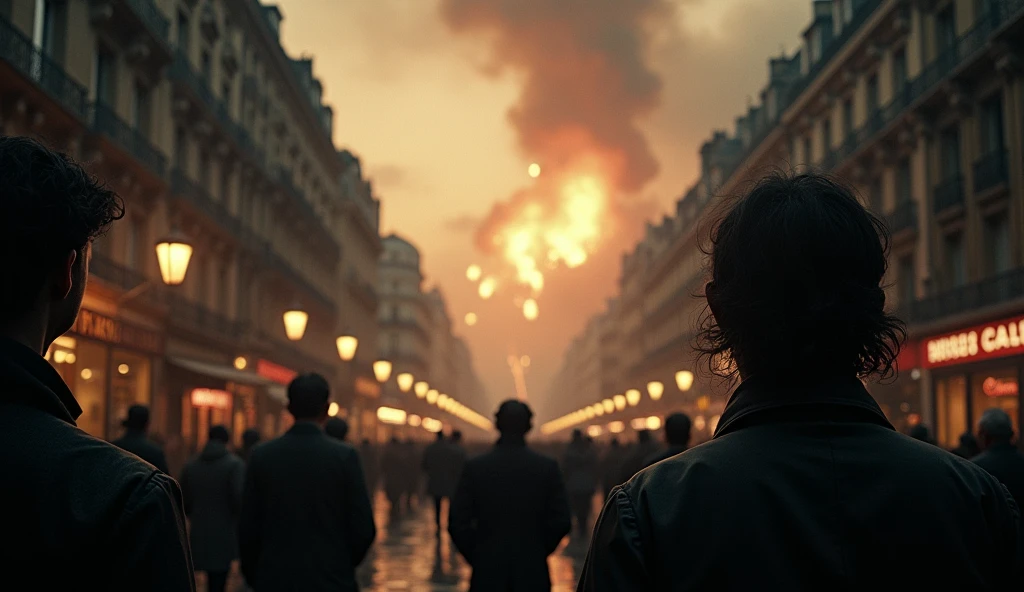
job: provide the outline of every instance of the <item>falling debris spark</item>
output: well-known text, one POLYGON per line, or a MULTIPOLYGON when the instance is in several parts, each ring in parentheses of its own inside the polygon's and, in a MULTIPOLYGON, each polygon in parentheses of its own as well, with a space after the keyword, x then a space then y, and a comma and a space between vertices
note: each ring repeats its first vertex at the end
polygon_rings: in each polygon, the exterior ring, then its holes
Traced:
POLYGON ((477 323, 478 319, 477 314, 470 312, 465 315, 465 325, 472 327, 477 323))
POLYGON ((537 163, 531 163, 528 168, 528 173, 530 177, 535 178, 539 177, 541 170, 541 166, 537 163))
POLYGON ((485 300, 489 299, 495 292, 497 283, 495 279, 491 277, 487 277, 480 282, 478 289, 478 293, 481 298, 485 300))
POLYGON ((479 280, 482 274, 481 266, 473 264, 467 268, 466 272, 466 276, 469 281, 475 282, 479 280))
POLYGON ((536 319, 539 315, 539 308, 537 303, 535 299, 530 298, 525 301, 523 305, 523 311, 524 317, 528 320, 532 321, 536 319))

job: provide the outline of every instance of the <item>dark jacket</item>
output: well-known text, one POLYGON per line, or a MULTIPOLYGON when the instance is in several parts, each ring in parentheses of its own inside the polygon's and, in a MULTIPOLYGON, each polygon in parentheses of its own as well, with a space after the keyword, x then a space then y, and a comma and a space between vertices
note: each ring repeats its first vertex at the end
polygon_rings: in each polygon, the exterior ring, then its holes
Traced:
POLYGON ((624 455, 624 460, 620 469, 618 480, 620 484, 625 483, 637 473, 648 466, 646 463, 650 457, 658 452, 659 446, 655 441, 651 440, 639 441, 634 445, 628 448, 624 455))
POLYGON ((121 449, 131 453, 151 464, 166 474, 169 474, 168 466, 163 449, 157 444, 149 439, 143 431, 129 429, 122 438, 113 441, 113 444, 121 449))
POLYGON ((437 440, 426 447, 423 454, 422 467, 427 476, 427 493, 433 497, 450 497, 454 494, 461 468, 461 464, 456 455, 456 449, 450 442, 437 440))
POLYGON ((181 484, 186 512, 190 520, 190 538, 195 568, 199 571, 229 571, 232 561, 238 558, 238 547, 237 524, 240 511, 245 469, 243 461, 228 450, 225 443, 211 439, 206 445, 199 456, 187 464, 182 473, 181 484))
POLYGON ((687 448, 684 446, 671 446, 656 452, 646 458, 644 462, 644 468, 649 467, 657 463, 670 458, 685 451, 687 448))
POLYGON ((582 591, 641 590, 784 590, 788 591, 933 590, 1021 590, 1017 536, 1019 511, 1005 488, 980 468, 943 450, 896 433, 858 379, 821 381, 814 388, 773 388, 748 379, 735 391, 711 441, 643 471, 612 493, 599 520, 578 589, 582 591))
POLYGON ((318 425, 307 422, 298 422, 282 436, 258 446, 253 450, 247 470, 239 530, 241 568, 247 581, 257 592, 301 590, 305 592, 357 590, 354 571, 369 549, 376 535, 370 503, 356 450, 350 446, 327 436, 318 425))
POLYGON ((449 531, 458 550, 472 567, 471 591, 531 592, 551 589, 547 560, 571 527, 570 508, 559 468, 554 460, 529 450, 522 439, 502 438, 490 452, 467 461, 450 508, 449 531))
POLYGON ((983 468, 1002 483, 1003 483, 1013 496, 1019 507, 1024 507, 1024 456, 1011 444, 995 444, 979 455, 971 459, 974 463, 983 468))
POLYGON ((42 357, 25 346, 0 337, 0 474, 5 475, 0 490, 0 503, 5 510, 3 521, 4 544, 0 546, 0 569, 10 578, 26 578, 32 585, 16 586, 42 590, 169 591, 194 591, 194 580, 178 483, 142 460, 77 428, 74 420, 83 412, 61 377, 42 357))

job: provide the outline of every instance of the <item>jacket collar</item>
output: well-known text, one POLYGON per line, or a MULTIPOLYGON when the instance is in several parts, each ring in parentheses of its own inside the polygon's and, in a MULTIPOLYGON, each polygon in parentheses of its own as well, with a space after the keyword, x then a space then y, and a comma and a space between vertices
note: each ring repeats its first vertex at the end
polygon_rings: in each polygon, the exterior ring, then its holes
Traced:
POLYGON ((820 379, 806 384, 786 385, 764 381, 753 378, 745 380, 732 395, 720 419, 713 437, 718 437, 756 423, 786 422, 795 419, 812 418, 827 421, 831 420, 860 421, 877 424, 890 429, 894 429, 877 404, 857 377, 820 379))
POLYGON ((496 443, 496 446, 501 447, 526 447, 525 436, 523 435, 501 435, 496 443))
POLYGON ((293 425, 286 433, 290 435, 314 435, 323 433, 321 426, 314 422, 310 421, 296 421, 293 425))
POLYGON ((82 414, 82 410, 67 385, 56 370, 40 355, 21 343, 6 337, 0 337, 0 383, 4 384, 0 392, 0 402, 22 404, 37 408, 76 426, 75 420, 82 414))

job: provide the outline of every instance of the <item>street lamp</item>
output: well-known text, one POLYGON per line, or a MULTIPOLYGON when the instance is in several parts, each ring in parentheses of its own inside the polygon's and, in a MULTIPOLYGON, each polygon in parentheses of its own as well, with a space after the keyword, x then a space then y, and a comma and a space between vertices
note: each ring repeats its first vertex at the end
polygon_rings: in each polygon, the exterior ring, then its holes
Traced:
POLYGON ((604 399, 602 402, 603 410, 604 408, 605 413, 612 413, 615 409, 614 401, 611 399, 604 399))
POLYGON ((184 280, 193 251, 193 246, 184 235, 173 229, 168 236, 156 243, 155 248, 162 281, 168 286, 180 285, 184 280))
POLYGON ((392 370, 392 362, 385 360, 378 360, 373 363, 373 370, 376 380, 381 383, 386 383, 390 377, 392 370))
POLYGON ((340 358, 344 361, 351 361, 355 356, 358 346, 358 338, 352 335, 342 335, 335 340, 340 358))
POLYGON ((635 406, 639 403, 641 398, 641 394, 639 390, 635 389, 630 389, 626 391, 625 396, 627 401, 630 406, 635 406))
POLYGON ((615 409, 619 411, 623 410, 627 405, 627 400, 625 396, 621 394, 617 394, 613 396, 613 401, 615 409))
POLYGON ((675 373, 676 384, 680 391, 685 392, 691 388, 694 380, 694 376, 692 372, 688 370, 682 370, 675 373))
POLYGON ((432 405, 436 403, 439 397, 439 392, 435 389, 430 389, 425 396, 428 403, 432 405))
POLYGON ((417 397, 422 399, 426 396, 429 389, 429 384, 424 381, 420 381, 415 383, 414 388, 415 393, 417 397))
POLYGON ((301 308, 296 302, 290 308, 283 313, 283 319, 286 335, 289 340, 294 341, 301 340, 305 332, 308 320, 308 313, 301 308))
POLYGON ((656 401, 660 399, 664 392, 664 386, 662 382, 656 381, 652 381, 647 384, 647 389, 650 396, 652 400, 656 401))
POLYGON ((399 387, 402 392, 408 392, 413 386, 414 380, 414 376, 410 373, 399 373, 396 380, 399 387))

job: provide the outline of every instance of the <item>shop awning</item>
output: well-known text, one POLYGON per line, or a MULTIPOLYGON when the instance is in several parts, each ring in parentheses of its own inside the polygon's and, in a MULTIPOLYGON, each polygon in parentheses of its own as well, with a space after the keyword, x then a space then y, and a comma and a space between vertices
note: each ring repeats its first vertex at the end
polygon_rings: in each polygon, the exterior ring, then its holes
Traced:
POLYGON ((238 370, 230 366, 215 364, 177 357, 167 357, 170 363, 181 368, 200 374, 232 382, 256 386, 277 385, 271 381, 254 373, 238 370))

